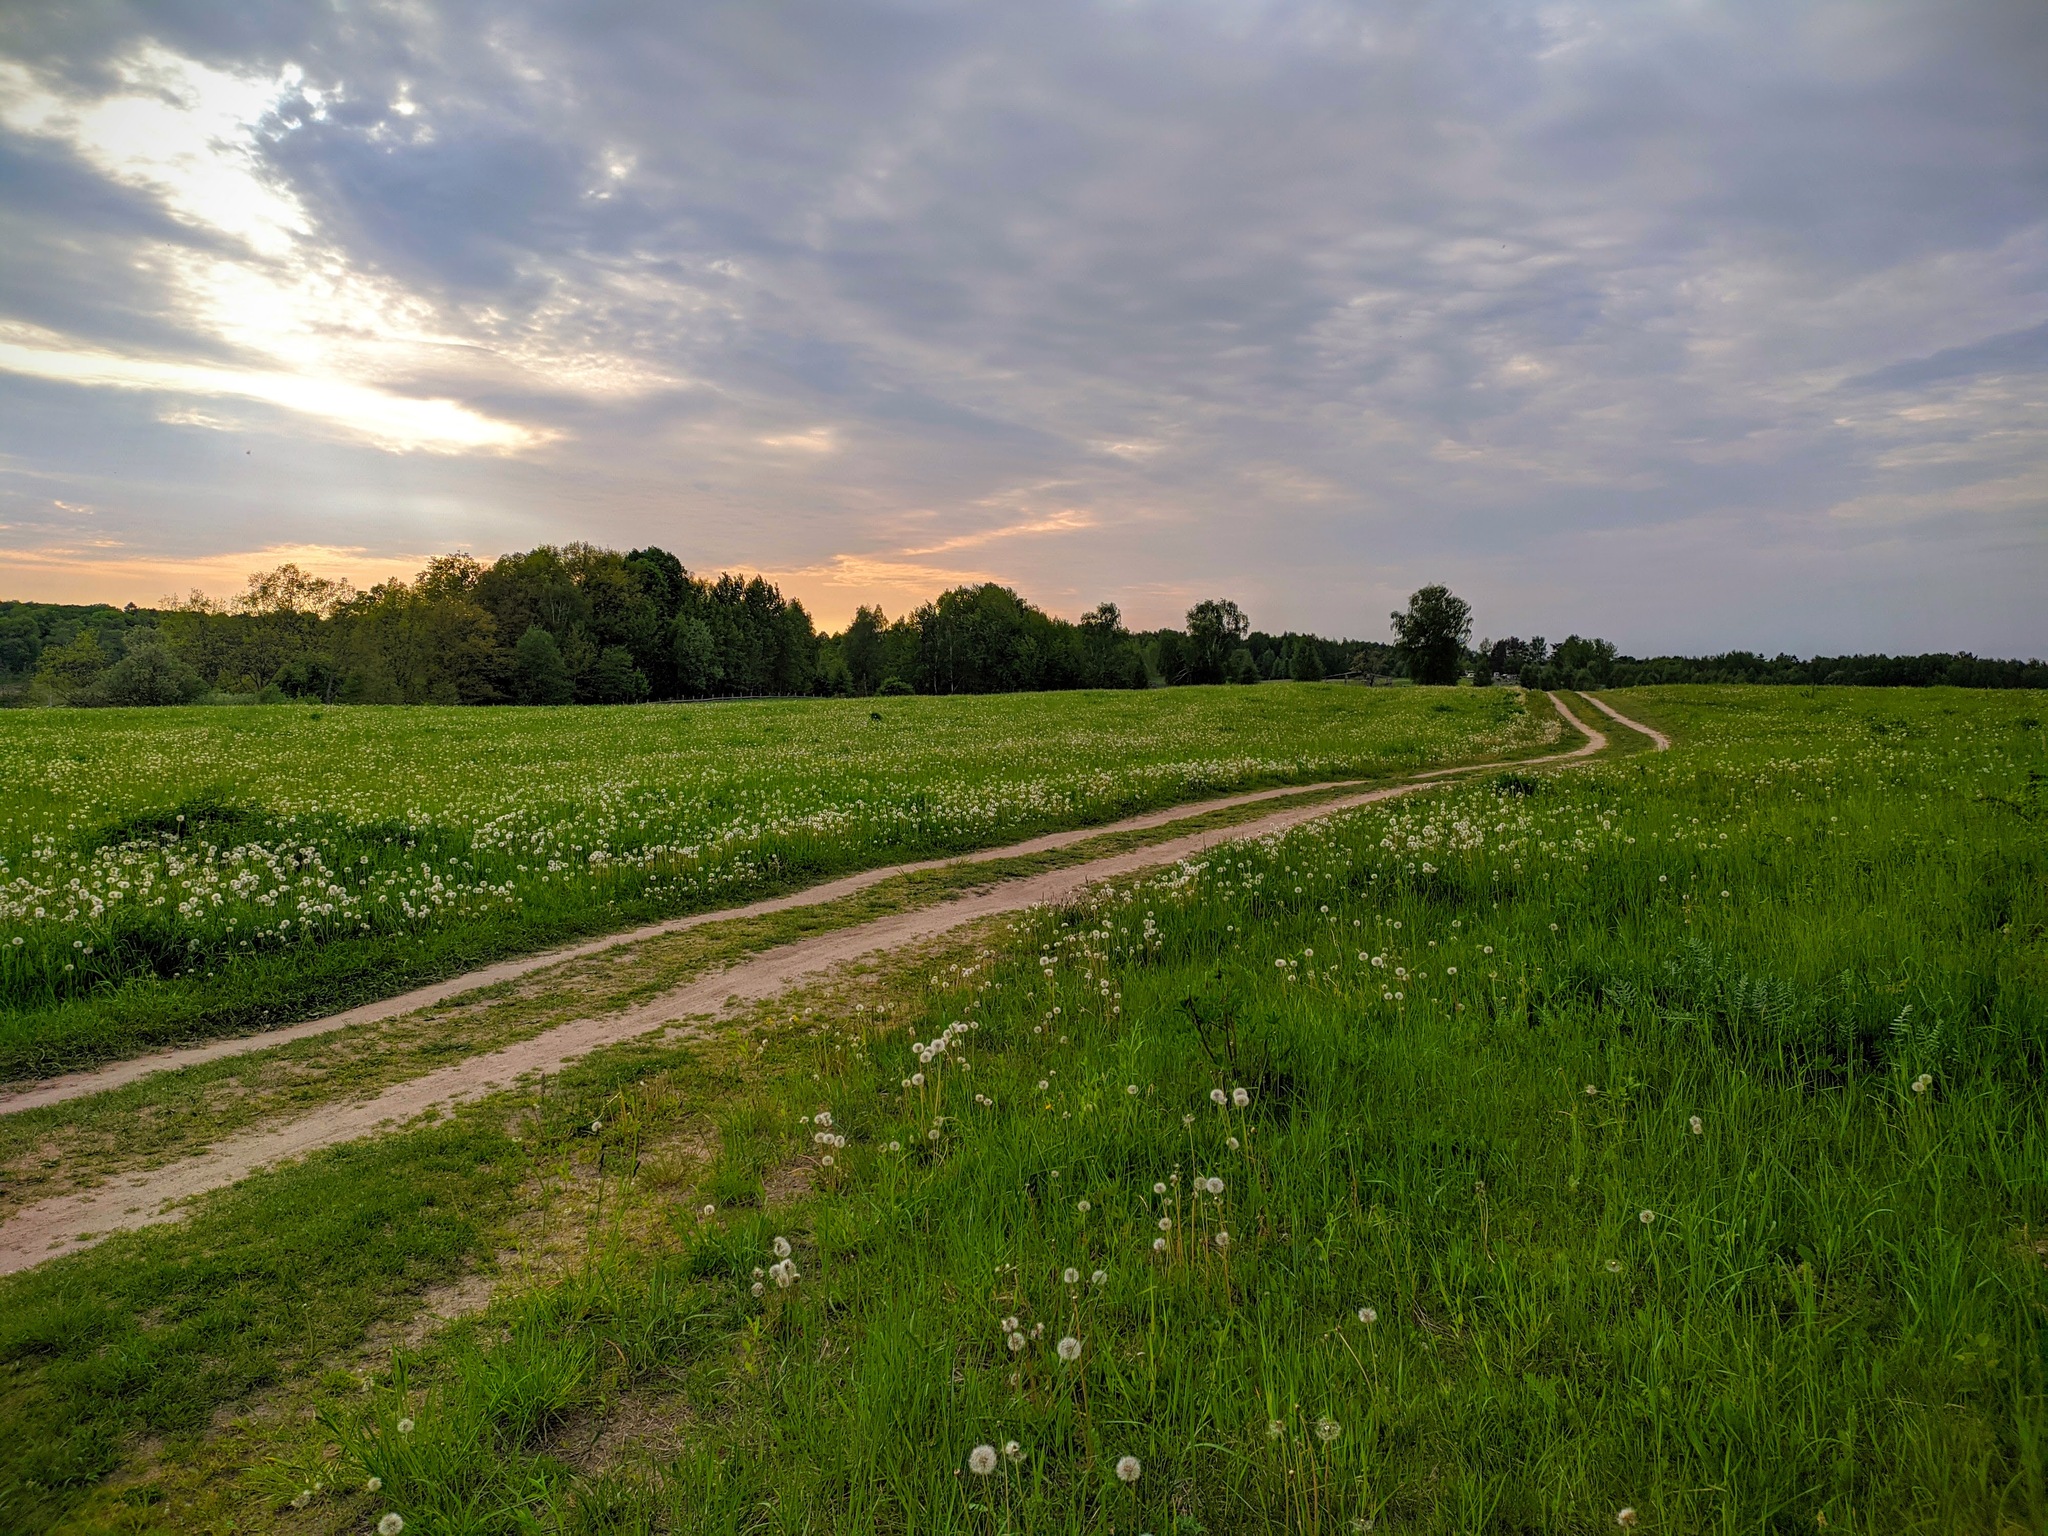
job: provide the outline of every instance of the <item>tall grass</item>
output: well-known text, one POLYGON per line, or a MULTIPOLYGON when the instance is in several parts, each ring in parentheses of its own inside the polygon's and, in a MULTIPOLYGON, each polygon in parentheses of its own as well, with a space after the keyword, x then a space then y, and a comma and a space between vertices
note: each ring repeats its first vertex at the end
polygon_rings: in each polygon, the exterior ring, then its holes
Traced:
POLYGON ((998 945, 819 1019, 800 1058, 729 1119, 711 1214, 679 1204, 670 1245, 625 1242, 574 1278, 504 1306, 490 1335, 330 1416, 346 1473, 336 1512, 404 1515, 407 1531, 1596 1531, 2001 1531, 2045 1528, 2048 1158, 2040 1080, 2048 1029, 2048 876, 2041 734, 2027 702, 1978 695, 1667 689, 1625 701, 1682 738, 1670 756, 1492 782, 1328 822, 1020 921, 998 945), (669 1449, 636 1459, 582 1452, 627 1411, 677 1427, 669 1449), (763 1206, 762 1167, 796 1171, 810 1192, 793 1205, 763 1206))
POLYGON ((972 848, 1236 788, 1397 771, 1537 747, 1555 719, 1524 712, 1513 693, 1276 687, 1253 689, 556 710, 270 708, 10 713, 0 728, 0 1080, 55 1071, 181 1039, 245 1030, 346 1006, 573 935, 723 904, 859 867, 972 848))

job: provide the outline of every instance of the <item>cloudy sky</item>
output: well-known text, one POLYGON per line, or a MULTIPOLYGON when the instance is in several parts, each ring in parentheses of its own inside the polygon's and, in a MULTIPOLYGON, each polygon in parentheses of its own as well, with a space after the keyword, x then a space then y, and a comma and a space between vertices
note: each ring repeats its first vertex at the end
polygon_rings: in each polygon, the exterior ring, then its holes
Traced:
POLYGON ((899 612, 951 582, 992 576, 1069 615, 1106 597, 1153 624, 1209 594, 1234 595, 1262 626, 1376 637, 1407 590, 1440 579, 1474 600, 1483 632, 1604 633, 1627 649, 1955 649, 2048 655, 2048 5, 2032 0, 1501 3, 1176 0, 965 5, 937 1, 283 0, 138 5, 70 0, 0 11, 0 595, 149 601, 196 585, 220 593, 283 558, 369 581, 452 547, 487 556, 552 540, 664 544, 697 569, 765 569, 835 626, 862 600, 899 612))

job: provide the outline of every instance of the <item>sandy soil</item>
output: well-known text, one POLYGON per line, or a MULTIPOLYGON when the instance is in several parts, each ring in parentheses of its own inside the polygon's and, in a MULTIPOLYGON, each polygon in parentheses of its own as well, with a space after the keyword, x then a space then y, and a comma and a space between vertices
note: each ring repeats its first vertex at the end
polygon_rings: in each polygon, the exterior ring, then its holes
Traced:
MULTIPOLYGON (((654 1033, 677 1039, 711 1028, 727 1009, 763 1001, 856 959, 920 942, 990 916, 1069 899, 1093 884, 1197 857, 1220 844, 1266 837, 1341 811, 1414 793, 1444 781, 1450 771, 1439 770, 1406 784, 1350 794, 1019 879, 919 910, 892 915, 779 947, 702 976, 639 1008, 566 1024, 530 1039, 466 1059, 349 1104, 333 1104, 290 1123, 238 1134, 191 1158, 27 1207, 0 1226, 0 1274, 17 1272, 110 1234, 181 1218, 184 1202, 285 1160, 369 1135, 509 1088, 533 1074, 555 1072, 592 1050, 654 1033)), ((247 1050, 401 1011, 570 957, 684 926, 844 895, 889 874, 930 864, 872 872, 742 909, 701 915, 530 960, 513 962, 328 1020, 222 1045, 247 1050)), ((1524 763, 1550 763, 1592 757, 1606 748, 1606 736, 1578 719, 1553 695, 1559 713, 1588 738, 1579 748, 1524 763)), ((982 861, 1054 847, 1116 829, 1097 827, 969 856, 982 861)), ((1270 792, 1155 813, 1116 827, 1156 825, 1224 805, 1303 791, 1270 792)), ((1658 734, 1605 710, 1623 723, 1652 737, 1658 734)), ((143 1070, 161 1070, 172 1063, 160 1056, 143 1070)), ((1505 765, 1488 763, 1457 771, 1474 772, 1505 765)))

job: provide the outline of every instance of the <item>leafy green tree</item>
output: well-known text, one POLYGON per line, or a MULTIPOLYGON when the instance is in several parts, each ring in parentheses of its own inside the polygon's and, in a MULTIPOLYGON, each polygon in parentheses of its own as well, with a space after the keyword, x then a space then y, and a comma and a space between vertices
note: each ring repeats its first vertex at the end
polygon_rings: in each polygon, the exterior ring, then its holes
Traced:
POLYGON ((1406 663, 1410 675, 1417 683, 1431 685, 1455 685, 1461 669, 1465 642, 1472 626, 1470 605, 1454 596, 1447 587, 1438 584, 1423 587, 1412 594, 1406 611, 1391 614, 1397 654, 1406 663))
POLYGON ((206 693, 206 685, 196 672, 172 654, 160 638, 143 631, 147 638, 132 642, 129 651, 104 672, 94 691, 105 704, 120 706, 164 706, 191 702, 206 693))
POLYGON ((40 626, 34 617, 24 613, 0 617, 0 673, 20 675, 32 671, 43 652, 40 626))
POLYGON ((694 611, 685 611, 676 618, 672 627, 672 648, 675 675, 680 695, 686 697, 703 697, 715 692, 723 676, 715 638, 703 618, 694 611))
POLYGON ((1197 603, 1187 614, 1186 678, 1189 683, 1219 683, 1224 681, 1233 652, 1242 646, 1249 631, 1249 620, 1234 601, 1213 599, 1197 603))
POLYGON ((518 703, 533 705, 557 705, 572 702, 573 690, 561 649, 551 633, 538 625, 533 625, 522 635, 515 648, 513 668, 513 696, 518 703))
POLYGON ((1311 636, 1297 636, 1294 642, 1289 662, 1289 675, 1295 682, 1318 682, 1324 680, 1326 674, 1320 646, 1311 636))
POLYGON ((1231 652, 1226 669, 1226 681, 1232 684, 1256 684, 1263 681, 1256 662, 1249 648, 1241 646, 1231 652))
POLYGON ((82 693, 98 680, 112 662, 93 630, 85 630, 67 644, 44 649, 35 676, 35 689, 40 696, 59 702, 68 702, 73 695, 82 693))
POLYGON ((601 650, 589 674, 588 691, 592 702, 610 704, 639 702, 647 697, 649 689, 648 679, 634 664, 632 652, 623 646, 608 646, 601 650))

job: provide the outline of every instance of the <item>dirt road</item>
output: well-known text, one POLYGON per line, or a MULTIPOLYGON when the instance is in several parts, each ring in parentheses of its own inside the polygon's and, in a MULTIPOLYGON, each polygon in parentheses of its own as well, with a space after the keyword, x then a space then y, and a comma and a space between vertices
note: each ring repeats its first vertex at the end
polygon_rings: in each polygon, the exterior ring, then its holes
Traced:
MULTIPOLYGON (((789 944, 707 974, 637 1009, 571 1023, 384 1089, 354 1104, 334 1104, 285 1125, 239 1133, 205 1152, 98 1188, 39 1202, 0 1225, 0 1274, 12 1273, 115 1232, 180 1219, 183 1203, 278 1162, 402 1125, 429 1110, 444 1109, 512 1087, 525 1076, 561 1070, 566 1064, 601 1047, 664 1030, 670 1039, 711 1028, 726 1009, 774 997, 843 963, 928 939, 995 914, 1072 898, 1086 886, 1199 856, 1220 844, 1274 835, 1314 819, 1428 789, 1446 781, 1444 770, 1411 782, 1280 810, 1248 822, 1197 832, 1067 868, 1012 880, 961 899, 900 913, 789 944)), ((1524 763, 1553 763, 1588 758, 1606 749, 1607 738, 1553 699, 1561 715, 1588 738, 1579 748, 1524 763)), ((981 861, 1102 834, 1107 827, 970 856, 981 861)), ((248 1050, 315 1031, 304 1025, 249 1041, 224 1042, 248 1050)), ((814 889, 740 911, 775 910, 819 895, 829 887, 814 889)), ((632 940, 628 935, 557 953, 545 963, 632 940)), ((741 913, 710 913, 643 932, 668 931, 741 913)), ((481 972, 442 986, 461 990, 483 984, 481 972)), ((1174 817, 1167 811, 1120 825, 1160 824, 1174 817)), ((363 1021, 360 1015, 317 1021, 328 1029, 363 1021)), ((1651 730, 1601 707, 1620 722, 1653 737, 1651 730)), ((891 870, 848 879, 869 884, 891 870)))

